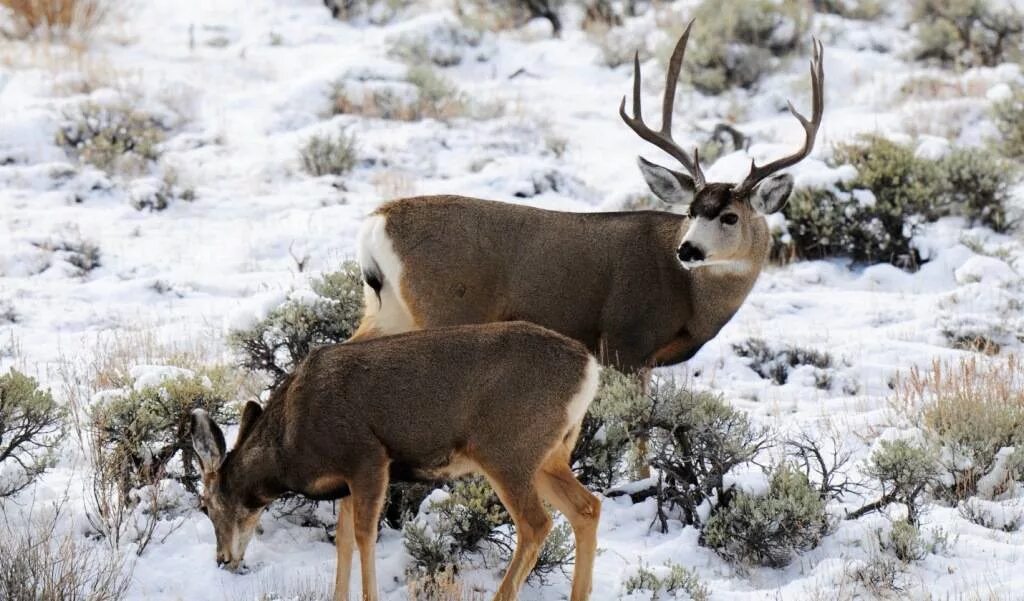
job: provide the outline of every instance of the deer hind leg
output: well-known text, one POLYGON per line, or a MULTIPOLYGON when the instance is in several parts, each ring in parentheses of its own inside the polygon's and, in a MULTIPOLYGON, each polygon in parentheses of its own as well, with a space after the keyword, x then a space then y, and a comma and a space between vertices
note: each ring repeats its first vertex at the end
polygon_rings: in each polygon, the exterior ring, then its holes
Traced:
POLYGON ((536 478, 537 486, 542 498, 566 516, 572 527, 576 546, 576 553, 571 596, 571 601, 585 601, 591 592, 593 565, 597 547, 597 531, 601 506, 600 501, 577 480, 568 463, 569 450, 567 447, 563 452, 557 452, 543 465, 536 478))
POLYGON ((349 601, 349 596, 351 569, 353 553, 355 544, 354 531, 353 506, 352 497, 348 496, 339 501, 339 512, 335 540, 337 555, 337 563, 334 601, 349 601))
POLYGON ((511 516, 515 526, 517 538, 515 552, 493 601, 515 601, 519 590, 536 563, 543 542, 552 528, 552 521, 542 503, 537 491, 530 478, 521 476, 507 477, 497 474, 484 472, 488 479, 511 516))
POLYGON ((375 567, 375 548, 378 531, 379 517, 385 501, 388 479, 388 469, 385 461, 370 472, 350 482, 354 541, 359 550, 363 601, 378 601, 375 567))

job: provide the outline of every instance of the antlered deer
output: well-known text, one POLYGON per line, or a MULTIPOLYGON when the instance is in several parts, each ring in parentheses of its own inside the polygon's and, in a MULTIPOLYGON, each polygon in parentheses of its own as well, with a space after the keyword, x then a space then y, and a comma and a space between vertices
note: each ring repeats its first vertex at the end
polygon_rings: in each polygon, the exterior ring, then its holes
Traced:
POLYGON ((650 130, 641 117, 639 59, 634 60, 633 116, 626 114, 624 97, 619 115, 639 136, 674 157, 687 171, 682 174, 639 158, 640 169, 653 192, 667 202, 690 202, 687 217, 666 212, 584 213, 558 212, 458 196, 408 198, 387 203, 366 220, 359 237, 357 255, 365 277, 365 316, 354 339, 438 326, 511 320, 530 320, 582 342, 602 360, 629 372, 688 360, 729 321, 748 295, 769 253, 770 237, 764 216, 782 209, 793 187, 791 175, 772 175, 802 160, 811 152, 823 112, 822 45, 815 40, 811 69, 813 113, 810 121, 788 105, 806 133, 801 150, 760 167, 752 162, 749 174, 739 185, 706 182, 695 150, 691 159, 671 137, 674 94, 692 21, 677 43, 669 63, 660 131, 650 130))
MULTIPOLYGON (((251 401, 244 410, 234 450, 227 454, 223 433, 202 409, 192 414, 192 440, 203 470, 205 508, 215 527, 218 563, 238 567, 264 507, 289 490, 316 498, 346 498, 345 508, 352 513, 339 519, 339 539, 353 534, 360 554, 363 599, 376 601, 374 554, 378 522, 390 473, 418 479, 451 478, 473 472, 485 474, 516 524, 517 547, 495 599, 512 600, 535 563, 552 521, 541 502, 545 500, 568 517, 577 544, 571 600, 582 601, 589 596, 600 502, 575 479, 568 463, 583 417, 598 388, 599 364, 580 343, 533 324, 520 322, 462 326, 316 348, 274 392, 265 410, 251 401)), ((335 601, 347 601, 352 547, 339 541, 335 601)))

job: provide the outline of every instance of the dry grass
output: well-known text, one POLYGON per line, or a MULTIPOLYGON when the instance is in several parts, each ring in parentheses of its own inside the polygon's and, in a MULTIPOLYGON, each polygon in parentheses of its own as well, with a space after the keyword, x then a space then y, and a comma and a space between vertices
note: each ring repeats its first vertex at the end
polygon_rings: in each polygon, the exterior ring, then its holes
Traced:
POLYGON ((9 10, 15 16, 15 30, 2 32, 10 36, 23 37, 38 32, 49 38, 60 37, 69 33, 86 38, 93 30, 104 22, 112 14, 112 3, 108 0, 0 0, 0 5, 9 10))
POLYGON ((127 595, 131 579, 131 570, 126 567, 121 557, 89 543, 77 541, 72 534, 58 534, 56 525, 60 516, 59 511, 51 517, 32 524, 13 524, 5 520, 0 526, 0 540, 5 541, 0 547, 0 599, 7 601, 31 601, 50 600, 73 601, 119 601, 127 595))
POLYGON ((410 601, 481 601, 485 598, 482 593, 469 589, 455 574, 451 566, 445 570, 432 576, 408 581, 408 597, 410 601))
POLYGON ((946 492, 951 500, 965 499, 978 493, 979 478, 988 475, 995 478, 988 494, 997 495, 1006 489, 1013 477, 1012 465, 1002 474, 992 474, 1001 449, 1024 444, 1024 363, 1012 355, 1002 359, 986 360, 971 357, 952 364, 936 361, 926 370, 912 369, 909 376, 896 384, 895 404, 914 423, 919 423, 931 440, 953 455, 947 467, 956 481, 946 492))

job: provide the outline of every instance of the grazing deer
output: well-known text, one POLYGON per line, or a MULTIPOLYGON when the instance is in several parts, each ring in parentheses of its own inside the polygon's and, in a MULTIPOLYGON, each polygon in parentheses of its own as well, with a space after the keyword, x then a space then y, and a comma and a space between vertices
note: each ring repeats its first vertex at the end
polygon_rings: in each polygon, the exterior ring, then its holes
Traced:
MULTIPOLYGON (((575 479, 568 463, 582 420, 598 386, 599 364, 580 343, 533 324, 518 322, 454 327, 316 348, 274 392, 265 409, 251 401, 245 408, 234 449, 227 454, 223 433, 202 409, 192 413, 192 441, 203 470, 203 504, 215 528, 218 563, 237 569, 264 507, 287 491, 321 499, 346 497, 349 516, 341 515, 338 531, 350 518, 360 555, 363 600, 376 601, 374 554, 378 521, 391 472, 419 479, 453 478, 476 471, 488 479, 514 521, 517 534, 516 551, 494 599, 512 600, 531 570, 552 524, 542 499, 566 515, 574 531, 576 554, 571 600, 584 601, 590 593, 600 502, 575 479)), ((335 601, 347 601, 351 547, 339 543, 335 601)))
POLYGON ((604 361, 629 372, 688 360, 729 321, 748 295, 769 253, 770 237, 764 216, 782 209, 794 185, 791 175, 772 175, 803 160, 812 150, 823 111, 822 45, 815 39, 811 70, 813 112, 810 121, 788 105, 805 130, 805 142, 798 152, 759 167, 752 162, 749 174, 740 184, 706 183, 696 149, 692 158, 675 143, 671 134, 675 89, 692 21, 677 43, 669 63, 660 131, 651 130, 642 120, 640 62, 634 59, 633 116, 626 115, 624 97, 619 114, 633 131, 677 160, 687 173, 674 171, 639 158, 640 168, 651 190, 665 202, 689 202, 688 216, 664 212, 578 213, 558 212, 458 196, 435 196, 403 199, 387 203, 366 220, 359 234, 357 254, 365 279, 365 313, 355 339, 439 326, 511 320, 529 320, 580 341, 604 361))

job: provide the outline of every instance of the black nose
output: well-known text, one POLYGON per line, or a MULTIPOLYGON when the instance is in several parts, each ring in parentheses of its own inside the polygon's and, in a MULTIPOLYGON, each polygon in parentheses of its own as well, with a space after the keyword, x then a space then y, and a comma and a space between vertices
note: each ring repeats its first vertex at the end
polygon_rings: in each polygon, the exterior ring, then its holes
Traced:
POLYGON ((689 242, 685 242, 678 248, 678 256, 680 260, 684 262, 703 261, 705 258, 703 251, 689 242))

